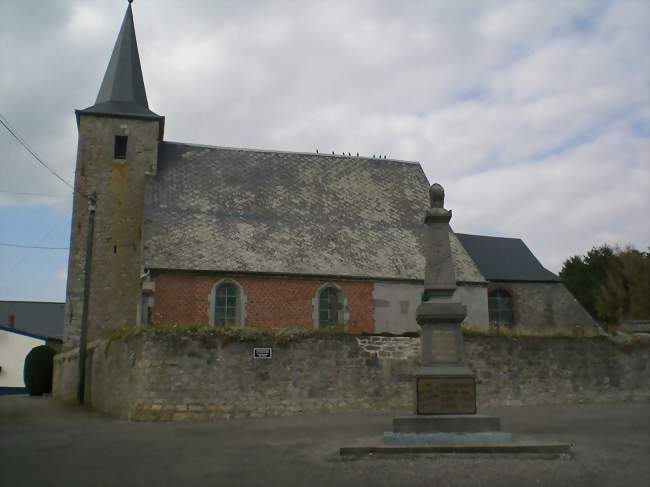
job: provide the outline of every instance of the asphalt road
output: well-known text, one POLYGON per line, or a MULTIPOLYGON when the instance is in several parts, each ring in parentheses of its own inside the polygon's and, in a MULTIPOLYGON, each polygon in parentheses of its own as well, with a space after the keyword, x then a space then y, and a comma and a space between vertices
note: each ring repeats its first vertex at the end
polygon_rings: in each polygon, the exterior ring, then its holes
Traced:
POLYGON ((394 415, 380 414, 347 414, 221 421, 209 423, 138 423, 115 420, 83 409, 60 406, 48 398, 0 396, 0 486, 70 487, 81 486, 157 486, 205 487, 214 486, 431 486, 624 486, 650 486, 650 404, 589 405, 507 408, 480 412, 501 415, 504 430, 539 440, 563 440, 575 444, 572 456, 558 458, 497 455, 436 455, 340 459, 338 447, 378 441, 394 415))

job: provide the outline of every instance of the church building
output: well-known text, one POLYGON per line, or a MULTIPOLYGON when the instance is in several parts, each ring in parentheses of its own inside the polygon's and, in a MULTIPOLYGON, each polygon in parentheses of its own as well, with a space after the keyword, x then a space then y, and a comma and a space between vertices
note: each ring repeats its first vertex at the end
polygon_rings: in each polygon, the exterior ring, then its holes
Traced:
MULTIPOLYGON (((95 205, 90 280, 88 339, 93 340, 125 325, 187 325, 321 328, 341 325, 349 334, 378 333, 402 334, 418 330, 414 311, 422 299, 425 257, 424 226, 430 184, 419 163, 389 159, 190 144, 164 141, 165 118, 149 109, 138 52, 131 3, 129 5, 94 105, 76 112, 79 133, 65 317, 64 349, 78 345, 84 294, 84 272, 90 205, 95 205)), ((520 239, 458 234, 448 230, 458 285, 457 296, 468 308, 465 324, 477 329, 511 327, 533 333, 550 330, 596 334, 599 327, 554 274, 545 269, 520 239)))

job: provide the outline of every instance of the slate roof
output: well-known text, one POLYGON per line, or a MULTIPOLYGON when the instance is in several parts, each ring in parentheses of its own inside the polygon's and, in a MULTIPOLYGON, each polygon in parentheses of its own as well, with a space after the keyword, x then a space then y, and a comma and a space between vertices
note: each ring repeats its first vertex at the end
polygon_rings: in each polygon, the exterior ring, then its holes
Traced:
POLYGON ((542 265, 521 239, 473 235, 457 233, 456 235, 474 261, 485 278, 491 281, 516 281, 555 282, 560 281, 559 277, 546 269, 542 265))
MULTIPOLYGON (((157 174, 147 178, 145 190, 144 253, 145 264, 148 268, 359 277, 385 279, 422 280, 424 275, 423 217, 428 207, 428 182, 420 165, 412 162, 354 157, 202 146, 162 141, 159 147, 157 174)), ((452 233, 450 239, 458 281, 484 282, 483 277, 452 233)))
POLYGON ((130 2, 129 4, 96 100, 95 105, 77 112, 95 115, 117 115, 141 118, 161 119, 162 117, 149 110, 138 50, 131 6, 130 2))
POLYGON ((64 307, 65 303, 53 302, 6 301, 0 301, 0 325, 10 329, 11 325, 9 317, 13 315, 15 320, 13 327, 17 330, 33 335, 42 336, 49 338, 62 339, 64 322, 64 307))

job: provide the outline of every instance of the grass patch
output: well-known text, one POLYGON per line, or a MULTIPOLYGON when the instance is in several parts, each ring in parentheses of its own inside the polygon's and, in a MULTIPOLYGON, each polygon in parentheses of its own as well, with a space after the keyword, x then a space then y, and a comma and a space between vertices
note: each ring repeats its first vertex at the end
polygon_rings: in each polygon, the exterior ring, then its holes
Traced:
POLYGON ((571 328, 567 327, 561 328, 541 328, 537 329, 523 328, 512 328, 498 327, 500 328, 491 327, 487 330, 483 327, 472 326, 471 324, 463 326, 463 335, 466 337, 493 337, 516 338, 536 337, 545 338, 583 338, 587 337, 592 338, 598 335, 587 335, 583 329, 579 327, 571 328))
POLYGON ((110 332, 105 337, 110 341, 119 340, 141 335, 153 337, 182 336, 195 338, 212 337, 222 339, 224 343, 237 342, 264 342, 270 344, 280 344, 294 342, 311 338, 325 338, 334 339, 348 336, 343 325, 314 329, 307 329, 299 327, 288 327, 280 329, 272 329, 249 326, 237 326, 215 327, 207 325, 187 325, 171 324, 169 325, 143 326, 126 326, 110 332))
POLYGON ((608 339, 618 347, 625 351, 630 351, 638 349, 645 349, 650 348, 650 336, 643 334, 636 334, 621 332, 615 332, 608 335, 608 339))
POLYGON ((124 326, 118 329, 112 330, 105 334, 105 338, 110 342, 117 340, 128 338, 132 336, 136 336, 143 333, 148 329, 144 326, 140 325, 134 325, 132 326, 124 326))
MULTIPOLYGON (((125 326, 107 333, 104 337, 111 341, 123 339, 144 334, 153 337, 174 336, 197 337, 213 337, 222 339, 224 343, 233 342, 265 342, 271 344, 289 343, 312 338, 320 338, 331 339, 354 336, 358 335, 347 334, 343 325, 311 329, 297 326, 275 329, 250 326, 238 326, 216 327, 205 325, 193 325, 170 324, 150 326, 125 326)), ((532 330, 528 329, 492 328, 488 329, 470 324, 465 324, 462 328, 464 337, 468 338, 477 337, 500 337, 513 339, 530 337, 551 338, 578 338, 583 337, 581 329, 548 329, 532 330)), ((615 333, 608 336, 616 345, 627 346, 647 345, 645 338, 623 333, 615 333)), ((380 336, 384 334, 363 334, 357 336, 380 336)), ((418 332, 400 336, 408 336, 419 337, 418 332)))

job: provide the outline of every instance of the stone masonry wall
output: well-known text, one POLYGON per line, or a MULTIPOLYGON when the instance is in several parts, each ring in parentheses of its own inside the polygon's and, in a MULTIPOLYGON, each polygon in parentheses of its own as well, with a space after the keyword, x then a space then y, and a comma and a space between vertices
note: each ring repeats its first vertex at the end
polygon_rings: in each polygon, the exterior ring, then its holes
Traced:
POLYGON ((71 228, 71 238, 64 323, 64 349, 78 346, 84 289, 85 248, 88 229, 88 202, 85 196, 95 191, 97 195, 93 249, 88 337, 92 340, 101 336, 107 330, 137 323, 140 298, 140 274, 142 270, 142 236, 144 189, 144 180, 147 173, 153 171, 157 156, 159 129, 158 121, 92 116, 81 114, 79 125, 79 136, 71 228), (114 159, 114 139, 116 135, 128 135, 126 159, 114 159))
POLYGON ((191 325, 209 324, 210 295, 216 283, 225 278, 233 279, 241 286, 245 295, 245 324, 263 328, 300 327, 313 329, 313 313, 314 301, 318 289, 327 282, 334 283, 340 287, 346 297, 349 314, 346 330, 351 333, 373 332, 373 314, 372 283, 359 281, 328 281, 318 279, 274 277, 204 273, 154 271, 152 275, 155 285, 152 319, 154 325, 181 323, 191 325))
POLYGON ((504 289, 511 295, 513 303, 514 321, 515 327, 523 333, 538 333, 562 331, 589 336, 601 334, 602 330, 584 308, 562 283, 493 282, 492 282, 488 286, 488 292, 497 289, 504 289))
MULTIPOLYGON (((133 420, 196 420, 355 411, 411 411, 413 407, 413 372, 417 366, 419 347, 418 338, 360 337, 310 338, 284 345, 274 345, 272 360, 252 359, 252 347, 270 345, 266 343, 225 342, 211 334, 149 332, 124 339, 93 343, 88 361, 87 401, 97 410, 133 420)), ((479 408, 494 405, 523 405, 650 400, 650 351, 648 347, 625 352, 604 338, 525 338, 484 337, 466 339, 467 362, 477 375, 479 408)), ((59 399, 74 400, 74 379, 76 372, 76 351, 71 351, 55 357, 54 396, 59 399)))

